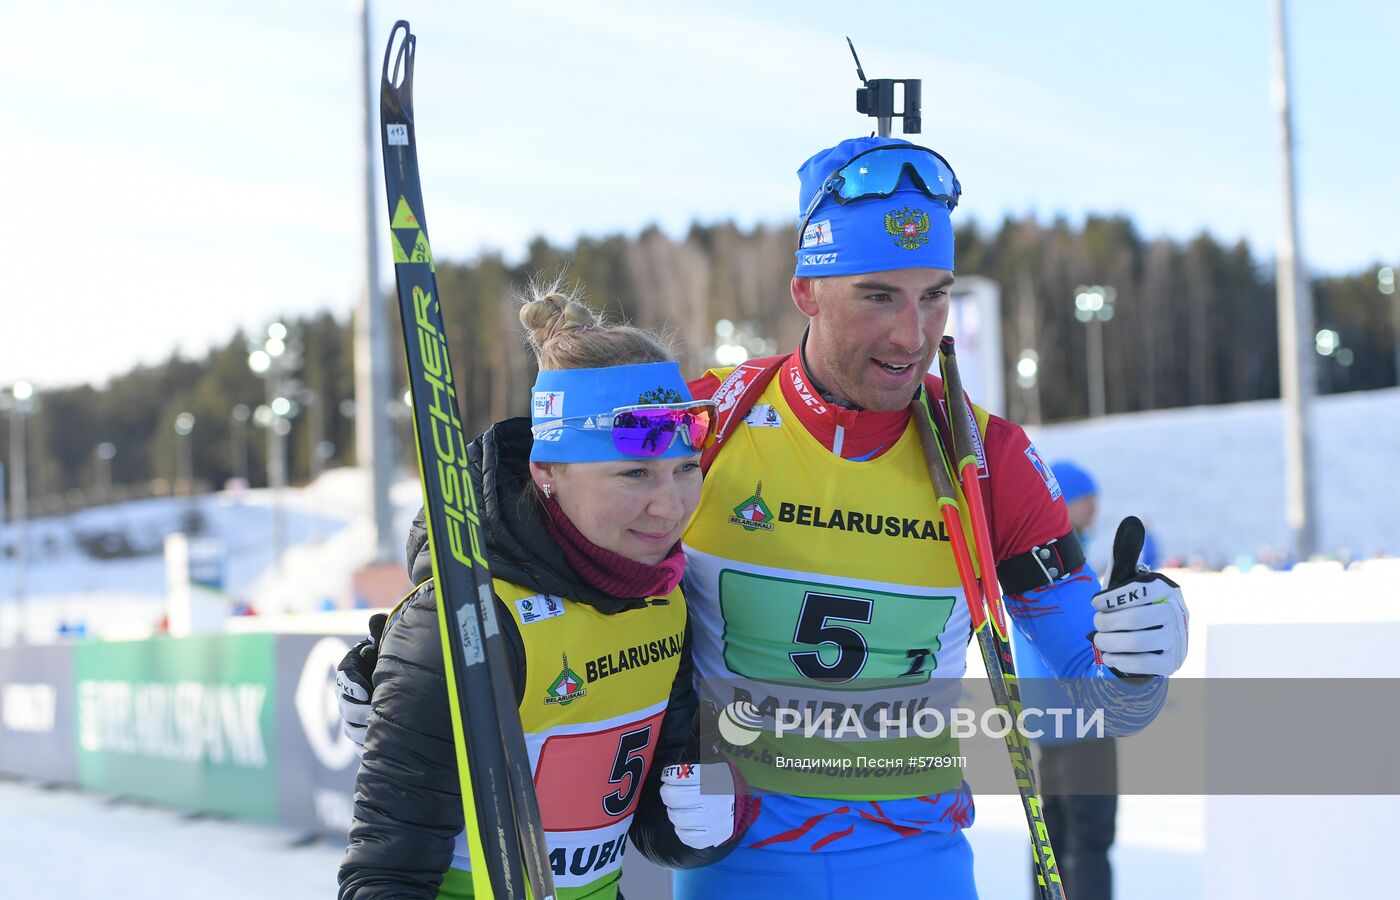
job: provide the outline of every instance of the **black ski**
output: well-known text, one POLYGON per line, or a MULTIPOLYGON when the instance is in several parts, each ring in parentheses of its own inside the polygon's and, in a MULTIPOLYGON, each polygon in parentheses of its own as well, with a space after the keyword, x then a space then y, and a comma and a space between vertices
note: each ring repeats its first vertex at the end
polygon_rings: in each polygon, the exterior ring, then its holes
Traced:
POLYGON ((381 132, 391 237, 418 456, 423 490, 465 822, 476 898, 552 900, 555 890, 526 748, 500 629, 462 425, 425 220, 417 158, 412 96, 415 37, 404 20, 396 21, 385 53, 381 87, 381 132))

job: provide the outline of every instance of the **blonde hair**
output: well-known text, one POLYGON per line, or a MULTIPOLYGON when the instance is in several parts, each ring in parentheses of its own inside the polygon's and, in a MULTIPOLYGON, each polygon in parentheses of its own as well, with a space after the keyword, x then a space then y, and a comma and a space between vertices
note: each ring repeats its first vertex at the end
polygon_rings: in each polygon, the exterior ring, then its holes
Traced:
POLYGON ((566 288, 561 277, 549 283, 532 280, 525 295, 519 298, 523 303, 519 315, 527 340, 542 370, 597 368, 645 363, 674 361, 673 352, 663 339, 642 329, 624 324, 609 324, 585 304, 580 290, 566 288))

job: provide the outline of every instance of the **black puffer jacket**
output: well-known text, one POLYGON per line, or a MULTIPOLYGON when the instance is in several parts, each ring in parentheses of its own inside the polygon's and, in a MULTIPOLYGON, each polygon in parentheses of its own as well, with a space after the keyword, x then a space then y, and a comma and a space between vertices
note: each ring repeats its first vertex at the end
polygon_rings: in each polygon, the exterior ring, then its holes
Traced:
MULTIPOLYGON (((411 578, 421 586, 384 631, 373 680, 372 712, 355 791, 355 816, 340 876, 340 900, 434 897, 453 856, 454 840, 464 827, 461 804, 426 530, 421 511, 410 532, 407 551, 411 578)), ((541 522, 541 512, 529 489, 530 422, 522 418, 501 422, 474 441, 469 451, 474 472, 480 472, 483 525, 493 577, 586 604, 608 614, 644 606, 647 598, 617 598, 598 592, 574 573, 541 522)), ((653 861, 672 867, 694 867, 722 858, 729 846, 697 852, 677 840, 659 796, 660 768, 683 757, 697 707, 690 650, 690 630, 687 626, 682 656, 631 831, 634 844, 653 861)), ((512 615, 498 599, 498 614, 516 675, 517 703, 524 689, 525 653, 512 615)))

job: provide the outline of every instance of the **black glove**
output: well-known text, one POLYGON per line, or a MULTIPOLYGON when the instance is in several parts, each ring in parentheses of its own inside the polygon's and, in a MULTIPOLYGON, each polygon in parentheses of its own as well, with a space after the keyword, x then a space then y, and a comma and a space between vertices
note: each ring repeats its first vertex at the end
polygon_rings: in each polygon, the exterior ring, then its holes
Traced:
POLYGON ((355 644, 343 658, 337 668, 336 682, 339 693, 339 705, 343 732, 354 745, 358 755, 363 756, 364 744, 369 717, 373 675, 377 660, 377 649, 388 616, 380 612, 369 619, 369 637, 355 644))

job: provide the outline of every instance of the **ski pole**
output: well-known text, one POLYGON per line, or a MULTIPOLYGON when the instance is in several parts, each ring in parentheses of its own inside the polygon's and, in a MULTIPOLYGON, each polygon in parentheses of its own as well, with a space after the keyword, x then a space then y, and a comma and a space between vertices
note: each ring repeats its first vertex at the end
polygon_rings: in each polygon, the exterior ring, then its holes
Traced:
MULTIPOLYGON (((989 534, 978 535, 967 483, 962 485, 973 533, 971 543, 961 520, 958 492, 948 471, 948 457, 933 427, 927 392, 914 402, 912 410, 940 509, 968 605, 972 630, 976 635, 995 703, 1016 723, 1021 709, 1019 690, 1003 619, 998 622, 983 586, 988 579, 995 583, 994 566, 991 561, 989 534), (977 551, 984 541, 988 549, 985 555, 977 551)), ((1066 900, 1044 816, 1042 802, 1035 786, 1029 747, 1019 729, 1011 727, 1004 738, 1031 835, 1036 867, 1038 895, 1044 900, 1066 900)), ((957 404, 947 402, 950 425, 960 417, 969 422, 967 403, 957 404)), ((972 491, 981 489, 976 483, 976 452, 972 453, 972 491)), ((945 375, 945 397, 950 389, 945 375)), ((998 606, 1000 602, 999 589, 995 595, 998 606)), ((955 440, 958 427, 952 426, 955 440)), ((970 433, 965 436, 970 448, 970 433)))

